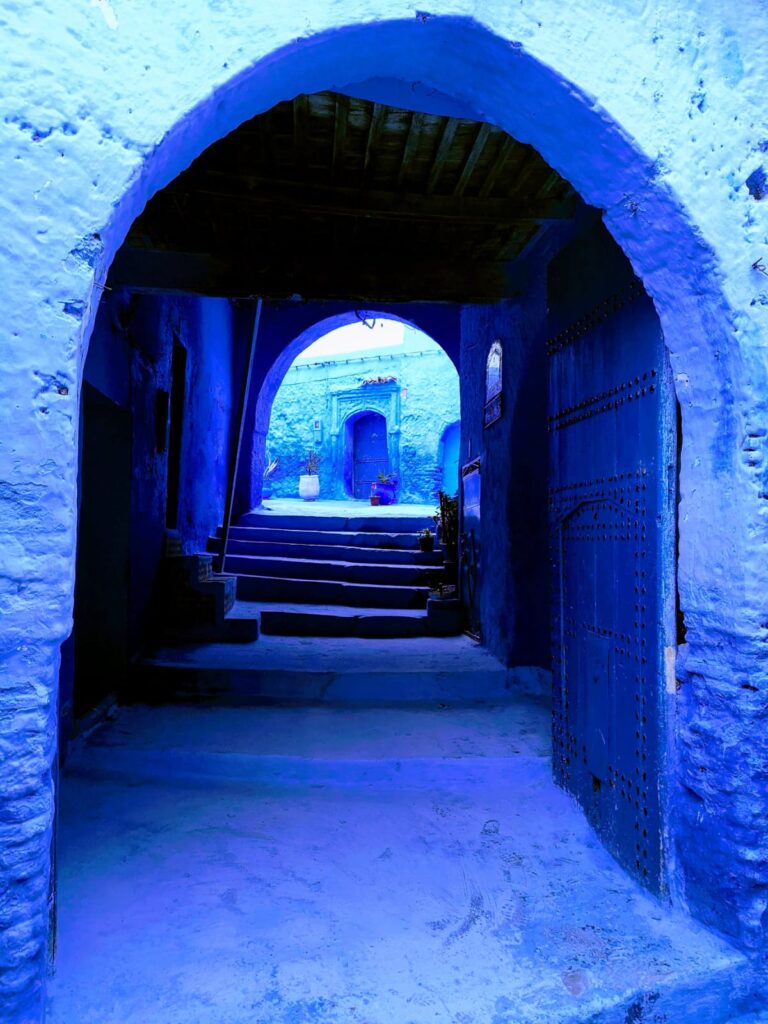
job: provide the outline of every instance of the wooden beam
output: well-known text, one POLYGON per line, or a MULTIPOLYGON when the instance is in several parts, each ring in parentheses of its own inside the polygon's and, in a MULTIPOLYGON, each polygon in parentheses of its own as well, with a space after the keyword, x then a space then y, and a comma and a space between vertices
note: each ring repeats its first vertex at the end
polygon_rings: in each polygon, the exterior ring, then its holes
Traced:
POLYGON ((479 126, 471 149, 467 157, 457 183, 454 190, 454 196, 462 196, 467 186, 476 166, 482 155, 487 140, 492 130, 491 126, 487 123, 483 123, 479 126))
MULTIPOLYGON (((265 163, 266 174, 277 174, 279 170, 279 155, 275 130, 276 124, 276 113, 274 109, 265 113, 259 120, 261 132, 261 149, 265 163)), ((204 159, 207 154, 203 154, 204 159)))
POLYGON ((420 139, 426 115, 416 111, 411 117, 397 180, 397 187, 401 188, 404 182, 410 175, 412 164, 420 139))
POLYGON ((308 168, 308 135, 309 113, 308 97, 303 93, 294 98, 292 111, 293 115, 293 164, 298 169, 304 171, 308 168))
POLYGON ((508 283, 509 265, 496 261, 467 262, 446 260, 442 251, 434 261, 421 261, 417 259, 343 262, 317 260, 311 252, 298 266, 288 268, 277 258, 271 266, 258 266, 235 255, 220 258, 204 253, 186 253, 139 249, 123 245, 113 262, 108 282, 109 287, 127 287, 139 291, 190 294, 235 298, 252 297, 259 294, 269 298, 287 298, 297 294, 311 300, 334 299, 389 301, 491 302, 513 294, 508 283))
POLYGON ((508 135, 504 135, 500 146, 496 156, 479 192, 479 197, 484 198, 489 197, 500 175, 508 161, 514 149, 518 144, 515 140, 508 135))
POLYGON ((426 191, 428 195, 432 194, 442 173, 458 127, 458 121, 453 118, 447 118, 433 162, 427 184, 426 191))
POLYGON ((191 177, 189 173, 155 196, 151 202, 154 222, 161 206, 184 187, 189 217, 202 196, 232 206, 242 205, 244 218, 247 208, 262 209, 272 217, 292 212, 325 216, 356 217, 379 219, 427 221, 458 221, 493 224, 522 220, 537 221, 559 221, 573 216, 577 203, 574 197, 563 200, 486 199, 428 195, 406 192, 399 193, 379 190, 361 191, 357 189, 330 186, 316 182, 275 182, 269 179, 219 172, 205 171, 191 177))
POLYGON ((373 164, 373 156, 381 131, 387 107, 378 103, 373 103, 372 112, 367 135, 363 165, 361 185, 365 187, 369 181, 373 164))
POLYGON ((337 94, 335 99, 334 131, 331 176, 332 180, 337 182, 343 179, 343 162, 345 151, 350 105, 350 99, 346 95, 337 94))

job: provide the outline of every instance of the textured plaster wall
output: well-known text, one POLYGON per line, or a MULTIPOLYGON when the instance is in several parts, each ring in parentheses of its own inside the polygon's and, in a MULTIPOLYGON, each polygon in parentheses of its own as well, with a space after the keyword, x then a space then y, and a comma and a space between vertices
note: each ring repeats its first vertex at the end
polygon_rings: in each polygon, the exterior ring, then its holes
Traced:
POLYGON ((437 0, 426 11, 404 0, 302 0, 281 8, 240 0, 197 0, 159 5, 146 0, 97 0, 89 4, 3 0, 0 249, 4 302, 0 341, 0 676, 3 680, 0 749, 0 965, 0 1014, 6 1021, 36 1021, 41 1013, 46 944, 59 646, 70 631, 74 562, 79 378, 108 262, 144 203, 209 144, 240 122, 295 92, 346 86, 378 76, 441 90, 536 147, 604 216, 656 303, 671 353, 683 424, 680 521, 680 595, 688 641, 678 660, 678 744, 670 756, 680 785, 674 826, 678 855, 678 900, 750 948, 764 949, 768 896, 766 758, 766 567, 768 504, 766 349, 768 330, 768 203, 757 183, 768 160, 766 21, 762 0, 704 0, 686 7, 667 0, 586 2, 437 0))
POLYGON ((106 295, 100 308, 85 368, 85 379, 131 413, 131 522, 129 584, 129 655, 135 654, 144 642, 152 614, 152 593, 165 539, 168 449, 158 450, 155 406, 158 389, 171 391, 171 358, 175 339, 187 350, 185 400, 180 466, 178 528, 185 552, 205 551, 208 536, 222 520, 231 429, 233 390, 242 359, 242 334, 237 311, 226 300, 135 295, 124 290, 106 295))
POLYGON ((274 402, 267 441, 270 456, 280 461, 270 482, 272 496, 297 497, 299 477, 309 449, 315 449, 320 457, 320 498, 342 499, 349 495, 339 455, 345 449, 344 416, 354 408, 386 409, 389 450, 397 449, 398 478, 397 495, 398 502, 434 502, 441 483, 440 442, 444 428, 459 419, 459 382, 455 367, 443 350, 424 336, 408 337, 403 347, 314 363, 296 362, 283 380, 274 402), (388 395, 382 402, 377 397, 380 386, 366 381, 394 377, 400 391, 398 422, 394 422, 388 395), (351 403, 340 407, 338 430, 334 435, 333 397, 351 403), (314 420, 321 420, 320 440, 315 438, 314 420))

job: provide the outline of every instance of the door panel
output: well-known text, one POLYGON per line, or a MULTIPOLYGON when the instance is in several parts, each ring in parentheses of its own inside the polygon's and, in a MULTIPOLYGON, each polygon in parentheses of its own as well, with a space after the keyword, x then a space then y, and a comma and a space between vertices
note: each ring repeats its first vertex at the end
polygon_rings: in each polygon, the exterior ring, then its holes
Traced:
POLYGON ((548 283, 551 328, 549 413, 553 589, 554 757, 556 779, 578 798, 616 859, 655 892, 663 887, 661 763, 664 691, 663 655, 670 629, 668 576, 674 572, 673 427, 663 338, 654 307, 620 251, 602 228, 566 248, 552 264, 548 283))
POLYGON ((378 473, 389 474, 389 464, 386 420, 381 414, 369 413, 360 417, 353 425, 354 481, 353 493, 356 498, 366 499, 370 496, 372 483, 378 480, 378 473))

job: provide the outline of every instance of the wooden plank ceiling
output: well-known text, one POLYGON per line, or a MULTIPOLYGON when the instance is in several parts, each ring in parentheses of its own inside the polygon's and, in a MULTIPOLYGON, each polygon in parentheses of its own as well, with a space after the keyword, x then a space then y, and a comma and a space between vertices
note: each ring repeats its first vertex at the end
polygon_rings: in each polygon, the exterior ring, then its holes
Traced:
POLYGON ((485 123, 409 111, 329 92, 300 96, 250 120, 211 147, 145 207, 114 263, 110 283, 216 295, 356 299, 387 301, 489 301, 506 294, 507 267, 549 224, 571 217, 580 201, 568 184, 532 149, 485 123))

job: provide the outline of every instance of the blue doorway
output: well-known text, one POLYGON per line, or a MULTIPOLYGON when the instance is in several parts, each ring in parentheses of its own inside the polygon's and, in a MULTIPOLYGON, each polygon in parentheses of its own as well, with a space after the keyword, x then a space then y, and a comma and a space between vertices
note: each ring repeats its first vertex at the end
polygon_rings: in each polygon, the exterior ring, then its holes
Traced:
POLYGON ((446 494, 453 495, 457 494, 459 483, 460 422, 451 423, 445 430, 440 443, 442 475, 441 480, 441 488, 446 494))
POLYGON ((353 497, 367 500, 371 493, 372 484, 379 479, 379 474, 389 474, 390 468, 387 441, 387 426, 385 416, 370 411, 361 415, 354 422, 352 432, 353 462, 353 497))
POLYGON ((662 826, 665 647, 674 642, 674 610, 670 603, 675 536, 675 463, 674 408, 660 323, 653 306, 623 254, 605 232, 595 231, 565 248, 551 264, 548 283, 550 319, 550 437, 554 698, 555 702, 554 759, 556 779, 577 797, 606 845, 626 869, 656 893, 664 889, 664 847, 662 826))

